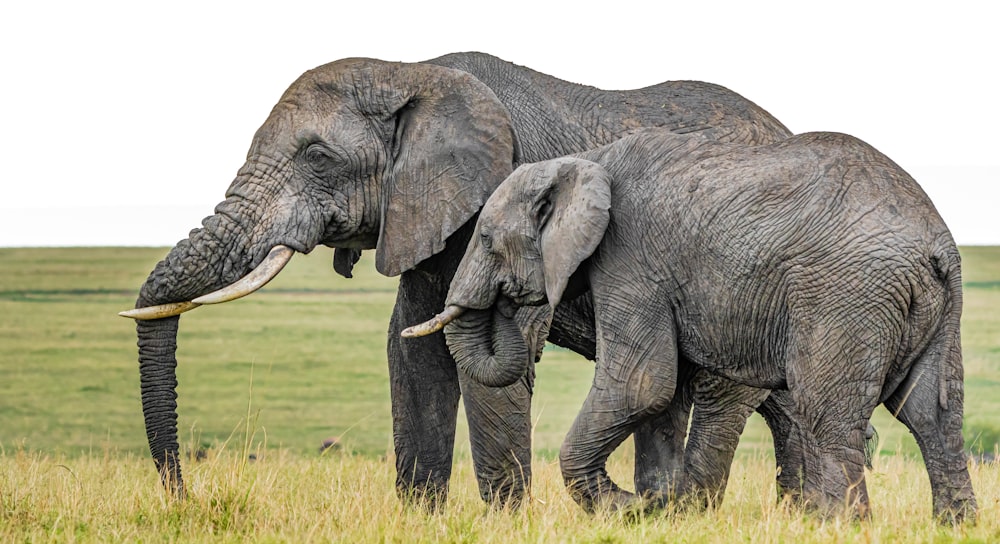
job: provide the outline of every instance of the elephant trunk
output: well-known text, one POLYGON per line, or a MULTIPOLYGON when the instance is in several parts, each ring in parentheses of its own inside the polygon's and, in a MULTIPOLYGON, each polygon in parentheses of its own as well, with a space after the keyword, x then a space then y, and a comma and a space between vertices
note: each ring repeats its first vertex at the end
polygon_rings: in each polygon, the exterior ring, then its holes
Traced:
POLYGON ((136 322, 139 351, 141 396, 146 432, 150 451, 163 485, 181 498, 184 494, 184 487, 179 460, 179 447, 177 438, 176 369, 176 338, 178 329, 179 317, 173 316, 162 319, 136 322))
MULTIPOLYGON (((188 238, 179 242, 155 268, 141 288, 136 307, 143 308, 155 305, 186 301, 232 283, 248 273, 255 261, 263 258, 263 250, 252 249, 244 229, 235 218, 243 216, 234 206, 243 206, 229 199, 217 208, 217 213, 203 221, 203 228, 192 231, 188 238)), ((150 451, 164 486, 180 497, 184 495, 184 486, 179 461, 179 447, 177 437, 176 353, 179 316, 136 321, 138 342, 142 408, 150 451)))
POLYGON ((476 381, 490 387, 505 387, 512 384, 525 375, 531 361, 531 352, 514 318, 494 307, 486 310, 467 310, 445 327, 447 344, 459 368, 476 381))

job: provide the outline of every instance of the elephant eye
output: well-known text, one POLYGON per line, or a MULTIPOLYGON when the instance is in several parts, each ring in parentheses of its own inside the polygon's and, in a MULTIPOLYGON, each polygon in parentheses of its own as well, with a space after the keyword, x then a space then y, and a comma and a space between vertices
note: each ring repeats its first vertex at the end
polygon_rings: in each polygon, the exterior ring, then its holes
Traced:
POLYGON ((311 145, 305 152, 304 157, 307 164, 317 173, 321 173, 327 170, 332 166, 333 158, 321 145, 311 145))
POLYGON ((480 233, 481 243, 485 250, 492 251, 492 239, 491 235, 487 232, 484 231, 480 233))

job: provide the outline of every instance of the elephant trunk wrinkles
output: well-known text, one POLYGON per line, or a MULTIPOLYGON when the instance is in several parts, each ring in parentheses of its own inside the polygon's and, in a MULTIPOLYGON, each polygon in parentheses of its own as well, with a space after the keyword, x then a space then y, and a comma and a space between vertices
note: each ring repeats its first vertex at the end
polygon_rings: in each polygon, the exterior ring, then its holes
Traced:
MULTIPOLYGON (((217 213, 203 221, 203 228, 192 231, 188 239, 180 241, 155 268, 141 288, 136 307, 141 308, 153 305, 188 300, 227 285, 251 269, 253 262, 252 251, 240 225, 234 218, 241 216, 234 207, 240 205, 230 198, 217 208, 217 213)), ((179 447, 177 437, 176 352, 179 315, 146 321, 137 320, 141 397, 147 437, 151 453, 164 486, 181 498, 184 494, 184 486, 179 461, 179 447)))
POLYGON ((143 412, 149 448, 163 485, 179 496, 184 496, 184 488, 178 456, 176 386, 176 340, 179 315, 162 319, 136 322, 139 351, 141 395, 143 412))
POLYGON ((527 343, 513 318, 507 317, 495 308, 481 310, 469 310, 445 327, 445 332, 448 346, 459 368, 476 381, 490 387, 507 387, 525 375, 530 363, 531 357, 527 343))

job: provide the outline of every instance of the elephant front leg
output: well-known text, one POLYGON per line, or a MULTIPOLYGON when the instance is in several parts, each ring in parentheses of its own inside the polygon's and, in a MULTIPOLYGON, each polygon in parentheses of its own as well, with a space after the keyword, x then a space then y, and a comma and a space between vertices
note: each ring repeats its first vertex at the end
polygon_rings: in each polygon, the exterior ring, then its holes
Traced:
POLYGON ((444 304, 440 287, 430 284, 427 276, 411 271, 401 276, 397 298, 388 333, 388 355, 393 427, 393 437, 396 460, 396 490, 401 499, 420 503, 432 509, 438 508, 446 501, 451 470, 460 390, 457 368, 441 334, 414 339, 402 339, 399 333, 403 328, 428 319, 444 304))
MULTIPOLYGON (((692 399, 690 395, 678 388, 678 393, 665 411, 642 421, 634 431, 635 450, 634 471, 634 481, 637 495, 662 503, 675 497, 683 484, 684 473, 685 442, 692 399)), ((596 357, 595 322, 592 298, 588 295, 561 302, 556 309, 548 340, 557 345, 570 349, 591 360, 596 357)), ((677 383, 687 383, 687 379, 681 375, 677 383)))
POLYGON ((635 495, 623 490, 611 480, 606 470, 607 459, 632 431, 641 418, 638 414, 630 414, 623 410, 607 409, 616 402, 617 392, 611 392, 593 387, 560 449, 560 466, 565 484, 572 498, 588 512, 593 513, 600 510, 632 510, 640 507, 642 501, 635 495))
POLYGON ((530 490, 531 472, 531 423, 530 419, 531 401, 534 379, 534 363, 538 361, 549 333, 552 316, 549 306, 518 308, 514 319, 528 347, 530 362, 524 376, 512 385, 502 388, 486 387, 460 371, 459 376, 468 421, 473 460, 481 496, 484 501, 499 507, 519 507, 530 490))
MULTIPOLYGON (((664 412, 673 398, 677 382, 677 351, 672 315, 655 306, 655 298, 642 298, 649 290, 633 289, 613 296, 595 297, 595 314, 599 316, 597 323, 598 355, 593 385, 560 450, 560 465, 565 483, 574 499, 588 511, 603 509, 633 509, 643 503, 636 496, 621 489, 611 480, 606 471, 606 462, 610 454, 644 421, 664 412)), ((664 457, 652 447, 658 464, 664 457)), ((663 498, 658 496, 651 506, 659 506, 663 498)), ((640 439, 640 450, 650 451, 646 446, 640 439)))

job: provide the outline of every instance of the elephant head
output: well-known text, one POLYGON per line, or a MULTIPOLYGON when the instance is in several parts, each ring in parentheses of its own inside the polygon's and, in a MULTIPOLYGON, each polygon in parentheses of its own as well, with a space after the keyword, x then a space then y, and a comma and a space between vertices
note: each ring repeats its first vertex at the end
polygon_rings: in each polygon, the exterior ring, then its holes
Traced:
POLYGON ((121 314, 139 320, 137 325, 143 409, 150 449, 165 485, 182 494, 183 484, 177 457, 175 350, 179 313, 203 304, 222 302, 247 294, 272 278, 295 252, 308 253, 319 244, 337 248, 336 270, 347 276, 360 250, 376 248, 376 268, 385 275, 397 275, 443 249, 446 239, 474 215, 519 159, 509 113, 486 86, 465 72, 431 65, 391 63, 368 59, 345 59, 306 72, 289 87, 253 138, 245 163, 214 213, 158 263, 141 288, 135 309, 121 314))
POLYGON ((460 368, 475 379, 489 386, 507 386, 523 374, 529 362, 519 328, 544 326, 546 320, 535 317, 531 323, 512 319, 517 307, 545 305, 549 312, 559 304, 574 271, 597 249, 609 224, 611 200, 609 175, 599 164, 579 159, 562 158, 522 166, 513 172, 489 199, 480 214, 473 237, 451 283, 444 312, 426 322, 403 331, 405 337, 421 336, 445 329, 448 345, 460 368))

